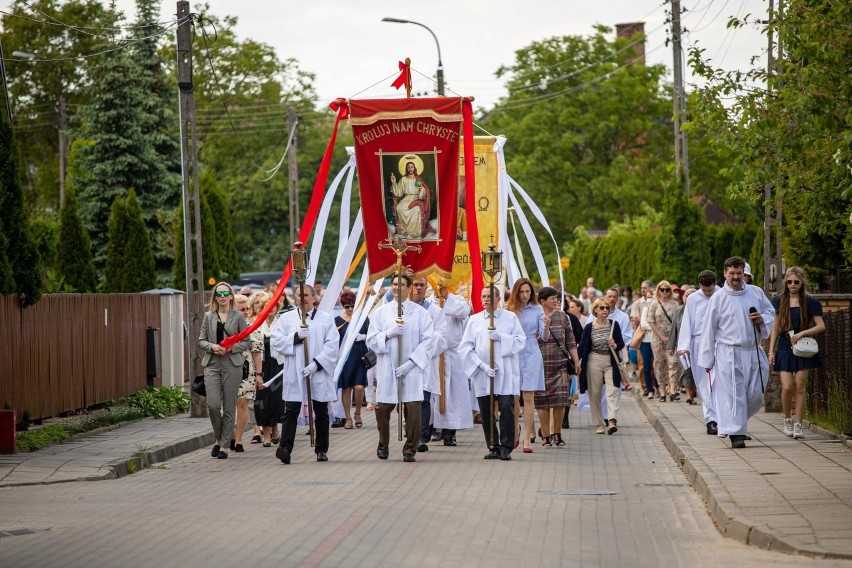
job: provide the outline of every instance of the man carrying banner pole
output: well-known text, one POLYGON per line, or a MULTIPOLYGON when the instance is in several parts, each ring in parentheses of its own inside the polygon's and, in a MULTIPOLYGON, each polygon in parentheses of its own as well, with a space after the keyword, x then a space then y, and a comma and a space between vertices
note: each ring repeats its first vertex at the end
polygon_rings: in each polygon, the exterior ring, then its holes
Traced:
POLYGON ((384 460, 389 457, 389 426, 390 416, 396 406, 400 412, 404 404, 405 414, 405 443, 403 447, 403 461, 414 462, 420 436, 421 407, 424 381, 431 362, 431 352, 434 339, 434 327, 427 311, 407 299, 412 279, 400 271, 393 277, 392 284, 395 300, 380 307, 372 316, 367 335, 367 346, 377 354, 376 375, 376 418, 379 435, 377 458, 384 460))

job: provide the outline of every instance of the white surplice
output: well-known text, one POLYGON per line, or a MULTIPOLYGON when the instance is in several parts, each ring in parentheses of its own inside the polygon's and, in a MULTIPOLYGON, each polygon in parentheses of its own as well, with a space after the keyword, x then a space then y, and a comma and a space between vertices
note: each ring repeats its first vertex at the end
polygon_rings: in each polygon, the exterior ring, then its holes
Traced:
POLYGON ((400 336, 387 338, 387 332, 396 325, 398 302, 394 300, 383 305, 372 314, 366 340, 367 346, 377 354, 376 375, 376 402, 396 404, 398 400, 398 386, 394 370, 399 366, 400 338, 402 338, 401 363, 411 360, 416 365, 402 380, 402 402, 423 401, 424 386, 428 378, 427 371, 431 364, 431 359, 434 342, 434 326, 428 311, 407 299, 403 303, 404 333, 400 336))
MULTIPOLYGON (((444 321, 443 344, 445 348, 444 353, 445 413, 440 413, 440 376, 438 380, 438 389, 433 392, 431 402, 433 418, 433 426, 437 429, 450 429, 457 430, 473 427, 473 421, 470 406, 470 395, 469 380, 464 373, 458 349, 462 339, 470 310, 469 306, 463 297, 449 294, 441 311, 441 317, 444 321)), ((437 353, 434 368, 438 373, 439 360, 437 353)), ((438 298, 433 298, 433 302, 439 302, 438 298)))
POLYGON ((755 286, 747 285, 738 293, 726 285, 713 295, 706 310, 704 324, 693 363, 702 373, 705 368, 715 369, 715 382, 712 395, 715 399, 719 435, 746 435, 748 419, 759 411, 763 401, 763 389, 769 378, 768 360, 758 340, 767 338, 774 322, 774 309, 761 289, 755 286), (763 317, 763 325, 755 326, 749 317, 749 310, 752 306, 763 317))
MULTIPOLYGON (((707 310, 712 296, 707 297, 701 289, 690 295, 685 306, 677 343, 677 352, 687 351, 689 355, 694 382, 701 398, 704 418, 706 423, 713 421, 718 423, 714 397, 711 395, 712 385, 715 378, 715 367, 710 370, 709 377, 704 367, 696 364, 699 340, 702 332, 707 310)), ((717 285, 714 295, 721 291, 717 285)))
MULTIPOLYGON (((333 320, 329 314, 313 309, 305 317, 309 329, 308 342, 308 363, 315 360, 321 368, 311 375, 311 397, 313 401, 326 402, 333 401, 336 397, 336 386, 333 375, 339 352, 339 335, 333 320)), ((296 333, 301 326, 301 316, 299 308, 280 315, 273 325, 270 340, 272 354, 284 367, 282 396, 285 401, 307 403, 307 394, 306 381, 302 374, 306 364, 303 343, 296 343, 296 333)))
MULTIPOLYGON (((501 340, 494 342, 494 351, 495 367, 498 369, 494 380, 494 395, 520 395, 520 371, 518 354, 522 351, 526 342, 526 335, 516 315, 510 311, 498 308, 494 313, 494 323, 501 340)), ((490 324, 490 317, 487 310, 483 311, 471 316, 467 324, 459 349, 465 375, 472 380, 475 397, 488 396, 490 386, 488 377, 480 367, 481 362, 488 366, 490 362, 490 340, 488 336, 488 328, 490 324)))
POLYGON ((434 330, 430 352, 431 363, 425 375, 424 390, 430 393, 436 393, 440 391, 439 370, 439 354, 445 351, 447 347, 446 328, 447 324, 442 310, 439 304, 434 303, 425 299, 421 306, 426 310, 430 317, 433 324, 434 330))

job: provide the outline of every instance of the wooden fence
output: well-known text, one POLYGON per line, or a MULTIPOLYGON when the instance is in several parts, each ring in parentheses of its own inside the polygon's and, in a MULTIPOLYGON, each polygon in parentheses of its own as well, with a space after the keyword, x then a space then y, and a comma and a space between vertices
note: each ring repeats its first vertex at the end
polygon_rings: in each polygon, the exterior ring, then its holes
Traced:
POLYGON ((19 420, 25 409, 35 419, 53 416, 120 398, 144 388, 147 384, 146 331, 148 327, 160 328, 160 297, 156 295, 134 294, 63 294, 45 296, 33 306, 22 308, 16 297, 0 295, 0 405, 7 405, 16 411, 19 420))
POLYGON ((821 415, 829 415, 830 419, 841 432, 852 436, 852 310, 844 309, 825 313, 823 318, 826 326, 825 332, 817 336, 822 367, 813 371, 806 385, 808 409, 821 415))

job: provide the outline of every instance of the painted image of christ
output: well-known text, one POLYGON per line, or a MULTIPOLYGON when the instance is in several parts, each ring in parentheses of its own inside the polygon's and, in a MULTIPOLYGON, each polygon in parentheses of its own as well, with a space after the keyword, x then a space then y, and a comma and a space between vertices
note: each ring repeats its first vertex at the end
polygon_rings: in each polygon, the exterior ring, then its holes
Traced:
POLYGON ((395 232, 409 239, 426 239, 437 235, 437 219, 432 219, 437 214, 433 210, 436 197, 432 190, 422 176, 424 169, 423 159, 418 154, 407 154, 400 157, 397 164, 397 168, 392 168, 389 177, 389 188, 392 199, 390 215, 395 232), (399 178, 392 169, 397 169, 400 174, 399 178))

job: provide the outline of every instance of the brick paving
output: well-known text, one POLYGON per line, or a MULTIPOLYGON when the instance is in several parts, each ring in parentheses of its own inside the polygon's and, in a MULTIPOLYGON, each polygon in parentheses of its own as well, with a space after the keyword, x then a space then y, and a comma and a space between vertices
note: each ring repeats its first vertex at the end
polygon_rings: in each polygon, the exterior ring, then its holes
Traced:
POLYGON ((0 565, 12 567, 45 566, 262 566, 515 566, 519 565, 650 566, 718 566, 729 561, 744 566, 852 566, 852 560, 805 557, 745 545, 736 530, 753 522, 749 542, 756 545, 758 534, 777 535, 776 543, 806 544, 810 533, 822 549, 841 556, 835 520, 844 518, 840 502, 851 476, 834 483, 836 468, 848 463, 850 450, 809 437, 803 444, 784 438, 773 424, 776 414, 753 422, 751 447, 737 455, 720 439, 703 435, 693 407, 680 403, 646 403, 625 395, 617 435, 595 435, 586 415, 573 413, 566 448, 545 449, 535 444, 533 454, 514 453, 512 462, 481 460, 486 451, 480 428, 460 432, 458 448, 434 445, 413 464, 402 463, 394 430, 389 461, 375 459, 377 437, 373 413, 364 413, 364 429, 332 429, 329 463, 316 463, 306 437, 300 435, 289 467, 274 459, 274 448, 246 445, 246 452, 221 460, 210 459, 206 419, 175 418, 165 421, 144 421, 98 435, 101 440, 79 441, 20 456, 4 456, 0 462, 0 565), (142 444, 144 458, 154 464, 177 441, 198 448, 128 476, 113 464, 134 458, 142 444), (50 483, 71 478, 76 468, 84 479, 97 474, 121 478, 99 483, 50 483), (758 475, 781 468, 778 455, 787 455, 799 465, 794 474, 758 475), (728 513, 723 535, 713 522, 736 505, 742 513, 728 513), (811 523, 805 535, 789 508, 811 523), (565 491, 594 490, 613 494, 559 494, 565 491), (11 471, 7 457, 18 459, 11 471), (662 439, 651 423, 663 429, 662 439))

